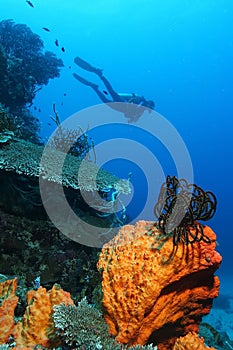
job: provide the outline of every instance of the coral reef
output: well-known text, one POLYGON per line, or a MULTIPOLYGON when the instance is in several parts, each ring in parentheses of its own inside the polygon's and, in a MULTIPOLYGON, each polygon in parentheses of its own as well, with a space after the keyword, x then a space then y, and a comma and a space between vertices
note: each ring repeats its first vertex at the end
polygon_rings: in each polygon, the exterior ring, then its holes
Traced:
POLYGON ((64 291, 55 284, 52 289, 47 292, 45 288, 41 287, 36 291, 32 290, 27 293, 28 305, 25 313, 22 320, 18 322, 14 329, 12 333, 17 347, 21 347, 22 346, 27 347, 39 345, 46 347, 51 347, 58 346, 60 341, 54 329, 54 323, 52 318, 53 310, 53 306, 61 303, 68 304, 73 304, 73 301, 70 296, 70 293, 64 291))
POLYGON ((16 278, 12 280, 7 280, 0 283, 0 331, 1 329, 0 336, 0 344, 6 342, 11 334, 14 327, 14 312, 18 302, 18 298, 15 294, 17 286, 17 280, 16 278))
MULTIPOLYGON (((13 349, 46 349, 46 348, 90 350, 94 349, 115 350, 126 349, 128 348, 117 343, 109 337, 107 330, 107 326, 100 312, 92 306, 88 304, 85 297, 75 306, 70 296, 70 294, 62 290, 58 285, 54 285, 52 289, 48 291, 40 286, 38 290, 30 290, 28 293, 28 305, 21 321, 14 324, 14 310, 17 299, 15 295, 17 280, 7 280, 0 285, 0 291, 5 299, 10 299, 14 298, 14 306, 9 311, 9 303, 3 304, 0 313, 0 322, 1 328, 0 349, 8 349, 13 347, 13 349), (5 315, 8 315, 10 322, 10 327, 6 327, 6 319, 5 315)), ((151 345, 144 346, 136 345, 129 349, 140 350, 152 350, 158 348, 151 345)))
POLYGON ((67 155, 63 167, 62 175, 56 172, 57 164, 61 164, 61 160, 63 160, 64 154, 51 148, 46 153, 44 163, 40 165, 41 158, 44 147, 32 143, 17 139, 5 147, 0 148, 0 169, 11 172, 14 172, 20 175, 22 174, 28 177, 38 177, 42 174, 44 179, 53 183, 61 184, 65 187, 77 190, 78 189, 85 191, 100 191, 108 188, 117 188, 118 191, 126 194, 130 193, 130 187, 127 181, 120 181, 120 179, 108 172, 101 169, 96 165, 88 161, 83 160, 85 166, 81 165, 83 170, 79 172, 80 165, 82 161, 71 155, 67 155), (80 177, 76 177, 78 173, 80 177), (94 174, 98 174, 97 178, 94 174))
POLYGON ((120 229, 116 237, 103 247, 97 267, 102 271, 103 306, 105 319, 109 326, 110 333, 118 341, 125 344, 144 344, 148 341, 157 344, 159 349, 171 348, 178 336, 182 336, 191 331, 198 332, 199 325, 203 315, 208 314, 212 305, 213 298, 218 296, 220 282, 214 273, 221 263, 221 256, 215 251, 216 243, 216 237, 213 231, 207 226, 203 227, 204 233, 209 239, 210 243, 203 241, 187 245, 179 243, 174 255, 174 244, 172 236, 167 237, 166 241, 161 242, 161 232, 154 223, 143 221, 138 221, 135 226, 127 225, 120 229))
POLYGON ((13 138, 14 137, 14 133, 11 131, 5 131, 1 133, 0 134, 0 145, 3 144, 10 142, 13 138))
POLYGON ((13 132, 14 136, 38 144, 40 143, 39 131, 40 127, 39 120, 32 115, 30 111, 26 108, 21 108, 19 112, 11 113, 9 107, 5 107, 0 101, 0 134, 3 132, 13 132))
MULTIPOLYGON (((94 292, 96 300, 100 295, 100 276, 96 268, 97 251, 70 240, 60 233, 50 222, 42 205, 38 184, 40 159, 43 151, 43 147, 23 140, 15 139, 0 147, 0 216, 1 220, 0 231, 0 270, 9 276, 17 276, 22 290, 32 286, 32 281, 39 276, 43 285, 47 288, 51 288, 54 283, 60 283, 62 287, 71 292, 78 299, 86 295, 91 302, 94 292)), ((86 204, 81 195, 80 189, 89 191, 92 196, 92 190, 105 191, 110 188, 118 186, 119 191, 125 192, 129 191, 128 181, 121 183, 118 178, 103 170, 99 170, 99 175, 94 185, 92 175, 98 166, 87 161, 88 172, 82 174, 83 180, 80 185, 76 176, 80 162, 76 157, 68 154, 64 168, 63 174, 60 178, 55 174, 56 163, 59 159, 60 153, 51 151, 48 161, 48 168, 43 168, 44 180, 50 191, 59 183, 63 183, 66 196, 71 206, 80 219, 91 221, 94 227, 108 227, 112 224, 108 217, 98 217, 95 211, 86 204)), ((56 202, 56 211, 62 210, 56 202)), ((25 301, 21 300, 20 306, 25 305, 25 301)))
POLYGON ((191 332, 186 335, 186 336, 178 338, 175 343, 173 350, 215 350, 215 348, 211 347, 212 348, 205 346, 203 338, 199 338, 197 334, 193 332, 191 332))
POLYGON ((152 345, 134 345, 130 346, 118 343, 108 333, 108 327, 101 312, 95 308, 94 304, 88 304, 86 297, 79 301, 76 306, 68 293, 61 289, 58 285, 54 285, 48 292, 45 288, 40 287, 36 290, 30 290, 27 295, 28 305, 21 320, 20 316, 14 319, 14 310, 18 300, 16 293, 18 294, 17 279, 8 280, 1 274, 0 279, 4 281, 0 283, 0 292, 2 303, 0 310, 0 324, 1 328, 0 337, 0 349, 4 350, 7 349, 43 349, 52 348, 60 350, 64 349, 95 350, 101 349, 106 350, 124 350, 128 349, 137 350, 152 350, 161 349, 165 350, 169 349, 198 350, 219 350, 232 349, 230 339, 214 330, 211 326, 205 323, 201 323, 202 333, 200 339, 196 332, 188 332, 185 336, 176 338, 174 346, 159 344, 159 347, 152 345), (214 335, 215 341, 209 339, 203 329, 209 331, 214 335), (212 343, 215 347, 208 348, 204 343, 203 334, 205 339, 205 343, 212 343), (8 303, 3 302, 8 299, 8 303))
POLYGON ((0 102, 0 133, 8 131, 12 131, 15 132, 16 128, 16 122, 14 117, 10 112, 9 114, 9 109, 5 108, 0 102))
POLYGON ((18 276, 18 284, 17 295, 21 298, 17 308, 17 315, 20 315, 26 305, 26 290, 32 287, 36 277, 40 277, 41 284, 48 289, 51 289, 54 283, 59 283, 62 288, 71 292, 74 300, 80 300, 85 294, 89 302, 94 303, 100 302, 101 296, 101 277, 96 268, 98 249, 86 247, 68 239, 67 237, 60 233, 58 229, 52 226, 49 221, 41 220, 33 220, 5 213, 0 209, 0 216, 1 220, 0 231, 0 271, 4 271, 6 276, 18 276))
POLYGON ((120 350, 129 349, 140 350, 138 349, 151 350, 158 348, 152 345, 127 347, 117 343, 108 336, 108 328, 101 313, 94 307, 88 304, 86 298, 83 298, 78 304, 77 306, 60 304, 61 305, 54 306, 54 311, 53 316, 56 330, 66 345, 73 349, 98 350, 98 349, 109 350, 120 350))
POLYGON ((66 344, 74 348, 80 349, 84 348, 87 350, 106 348, 104 345, 109 340, 107 326, 103 319, 102 314, 96 309, 88 304, 86 298, 84 298, 78 303, 77 307, 71 305, 67 306, 63 304, 54 307, 54 312, 53 316, 56 330, 57 329, 59 334, 66 344))
MULTIPOLYGON (((34 218, 47 219, 45 211, 42 205, 38 182, 41 174, 41 185, 46 193, 53 193, 56 189, 57 184, 63 185, 66 197, 71 207, 83 221, 93 222, 95 226, 104 227, 109 227, 109 218, 101 217, 97 216, 95 209, 86 203, 80 191, 84 191, 93 205, 95 202, 95 191, 103 191, 117 188, 118 193, 130 193, 130 188, 128 182, 120 179, 105 171, 89 161, 80 159, 71 155, 66 156, 62 172, 59 171, 59 164, 63 163, 64 153, 49 147, 42 164, 40 164, 41 158, 44 148, 38 145, 17 139, 0 147, 0 186, 1 196, 0 203, 5 210, 14 214, 34 218), (79 168, 82 163, 82 169, 79 168), (98 220, 99 224, 95 225, 98 220)), ((63 206, 58 205, 59 198, 51 195, 48 200, 52 209, 55 206, 58 218, 63 216, 63 206)))
MULTIPOLYGON (((177 245, 173 235, 162 231, 158 223, 141 221, 134 226, 124 226, 115 238, 103 247, 98 266, 103 275, 103 314, 95 307, 101 297, 100 276, 95 266, 97 258, 97 250, 85 247, 66 238, 46 220, 33 220, 20 216, 4 213, 1 202, 0 215, 1 220, 0 233, 0 270, 9 275, 19 277, 19 285, 16 292, 16 280, 0 283, 0 296, 1 300, 0 313, 0 349, 12 348, 16 342, 16 349, 50 348, 63 349, 102 349, 106 350, 147 349, 196 349, 207 349, 203 341, 196 337, 202 317, 209 313, 214 298, 218 295, 219 281, 214 273, 221 263, 221 256, 215 251, 216 237, 213 231, 207 226, 202 226, 204 239, 196 239, 192 242, 181 239, 177 245), (28 291, 27 306, 24 299, 25 291, 32 286, 37 289, 28 291), (73 295, 73 301, 67 292, 60 288, 68 289, 73 295), (52 286, 56 282, 60 283, 62 287, 52 286), (75 306, 73 302, 85 297, 75 306), (49 290, 42 288, 40 282, 49 290), (156 345, 144 345, 151 342, 156 345)), ((21 170, 7 171, 8 167, 16 166, 10 162, 5 161, 5 152, 21 143, 28 145, 30 152, 41 147, 22 141, 14 140, 1 147, 4 165, 0 173, 2 187, 7 189, 6 193, 12 193, 11 186, 17 193, 11 198, 14 206, 14 199, 20 198, 28 204, 35 202, 36 184, 36 175, 20 175, 21 170)), ((211 328, 212 339, 206 343, 220 349, 231 349, 231 340, 223 335, 215 334, 211 328)), ((101 186, 101 181, 98 185, 101 192, 109 194, 109 185, 101 186)), ((195 237, 195 228, 191 224, 189 237, 195 237)), ((33 169, 34 163, 26 162, 24 166, 33 169)), ((111 179, 116 180, 111 174, 107 174, 111 179)), ((201 225, 194 220, 193 225, 201 225)))
POLYGON ((4 142, 3 135, 6 140, 6 135, 8 135, 8 139, 11 140, 17 137, 38 144, 40 143, 40 138, 38 133, 39 131, 39 121, 37 118, 33 117, 29 110, 22 108, 20 112, 16 114, 11 113, 9 107, 5 107, 4 105, 0 103, 0 142, 4 142))

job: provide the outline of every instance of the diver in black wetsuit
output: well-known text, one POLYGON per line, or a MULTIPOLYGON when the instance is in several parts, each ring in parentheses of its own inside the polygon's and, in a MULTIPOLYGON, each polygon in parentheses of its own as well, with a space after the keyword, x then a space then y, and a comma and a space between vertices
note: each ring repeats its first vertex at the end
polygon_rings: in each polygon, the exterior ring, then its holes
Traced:
MULTIPOLYGON (((100 91, 98 85, 91 82, 82 77, 75 73, 73 74, 75 78, 83 84, 89 86, 94 90, 101 100, 101 101, 105 103, 118 102, 125 102, 131 104, 133 104, 134 108, 123 108, 125 109, 120 111, 124 113, 124 114, 129 120, 129 122, 134 122, 138 120, 138 119, 143 113, 146 110, 150 112, 156 106, 152 100, 147 100, 143 97, 133 93, 129 94, 125 93, 117 93, 112 87, 110 83, 103 75, 102 70, 94 67, 87 62, 78 57, 76 57, 74 61, 78 66, 86 70, 94 73, 101 79, 105 86, 107 90, 107 94, 111 96, 112 100, 106 97, 106 93, 100 91)), ((114 109, 113 105, 110 106, 114 109)))

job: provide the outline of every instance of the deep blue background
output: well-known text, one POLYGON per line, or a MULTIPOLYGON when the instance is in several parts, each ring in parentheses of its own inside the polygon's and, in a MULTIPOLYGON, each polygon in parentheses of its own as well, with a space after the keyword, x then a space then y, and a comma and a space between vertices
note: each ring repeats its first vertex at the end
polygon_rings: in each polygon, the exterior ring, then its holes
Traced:
MULTIPOLYGON (((232 0, 101 0, 68 0, 64 1, 50 0, 32 0, 34 8, 30 7, 24 0, 0 0, 0 20, 10 18, 19 23, 25 23, 44 40, 46 50, 52 51, 64 60, 65 65, 60 78, 52 81, 39 93, 35 100, 35 105, 41 109, 41 113, 35 112, 40 119, 42 138, 48 137, 54 127, 48 125, 52 111, 52 105, 55 101, 60 117, 64 119, 85 107, 91 106, 100 102, 92 90, 80 84, 73 78, 72 73, 78 70, 72 60, 78 55, 98 67, 103 68, 105 73, 117 91, 141 93, 156 102, 156 110, 167 118, 180 133, 190 153, 194 169, 195 183, 206 189, 212 190, 218 198, 218 209, 214 218, 208 223, 217 233, 220 251, 223 256, 222 274, 232 276, 232 255, 233 243, 232 204, 233 190, 232 180, 233 98, 233 4, 232 0), (52 30, 48 33, 43 31, 42 27, 48 27, 52 30), (54 40, 59 39, 60 47, 55 47, 54 40), (65 47, 65 53, 61 53, 61 46, 65 47)), ((146 190, 145 176, 135 168, 132 180, 135 188, 140 188, 134 199, 134 206, 141 206, 140 200, 146 197, 139 193, 146 190)), ((129 171, 133 168, 133 164, 121 164, 114 165, 115 173, 126 178, 129 171)), ((157 149, 162 164, 164 152, 157 149)))

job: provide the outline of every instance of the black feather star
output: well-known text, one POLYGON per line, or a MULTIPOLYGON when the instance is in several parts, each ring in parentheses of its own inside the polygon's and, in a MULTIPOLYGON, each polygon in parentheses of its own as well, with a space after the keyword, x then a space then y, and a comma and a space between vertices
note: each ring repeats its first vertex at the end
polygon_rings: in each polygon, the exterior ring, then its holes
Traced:
POLYGON ((205 221, 211 219, 215 213, 217 202, 215 195, 209 191, 204 192, 201 188, 194 184, 190 184, 184 179, 179 180, 174 176, 167 176, 166 182, 161 187, 159 197, 154 209, 155 216, 158 218, 158 225, 164 235, 164 236, 173 234, 173 242, 175 246, 182 242, 186 244, 203 241, 207 243, 211 243, 210 238, 204 234, 203 226, 196 220, 201 220, 205 221))

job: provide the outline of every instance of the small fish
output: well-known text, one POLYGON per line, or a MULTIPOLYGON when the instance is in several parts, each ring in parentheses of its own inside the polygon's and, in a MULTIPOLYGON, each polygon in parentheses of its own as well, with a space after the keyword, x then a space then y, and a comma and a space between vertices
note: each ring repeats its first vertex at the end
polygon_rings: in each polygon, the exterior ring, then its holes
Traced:
POLYGON ((37 108, 38 107, 34 106, 34 110, 37 110, 37 108))
POLYGON ((71 66, 67 67, 70 69, 71 69, 71 66))
POLYGON ((103 90, 103 93, 106 95, 108 95, 108 92, 105 90, 103 90))
POLYGON ((65 94, 64 92, 64 96, 67 96, 66 92, 65 94))
POLYGON ((51 126, 51 123, 46 123, 50 126, 51 126))
POLYGON ((38 112, 41 112, 41 109, 39 107, 38 112))
POLYGON ((55 44, 58 48, 59 44, 58 39, 55 40, 55 44))
POLYGON ((63 47, 61 48, 62 52, 65 52, 65 48, 63 47))
POLYGON ((43 27, 42 29, 48 32, 50 32, 50 29, 46 27, 43 27))
POLYGON ((26 1, 30 7, 34 8, 34 6, 31 1, 27 0, 26 1))

